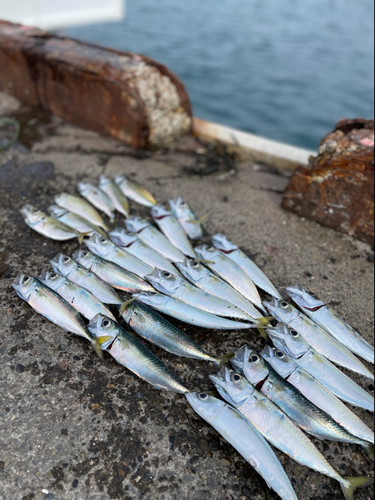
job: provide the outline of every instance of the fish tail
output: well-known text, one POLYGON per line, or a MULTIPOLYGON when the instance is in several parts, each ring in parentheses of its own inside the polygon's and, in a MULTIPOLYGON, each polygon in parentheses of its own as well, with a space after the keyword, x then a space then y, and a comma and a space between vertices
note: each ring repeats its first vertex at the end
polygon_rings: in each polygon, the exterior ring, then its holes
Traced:
POLYGON ((360 487, 364 487, 372 485, 374 482, 374 478, 360 477, 345 477, 343 482, 340 483, 343 492, 346 500, 354 500, 354 494, 356 489, 360 487))
POLYGON ((258 330, 261 335, 264 339, 268 341, 269 339, 269 338, 266 332, 265 328, 258 328, 258 330))
POLYGON ((217 357, 215 361, 215 365, 220 369, 228 363, 235 355, 236 354, 232 353, 230 354, 229 354, 217 357))
POLYGON ((205 264, 215 264, 215 262, 203 259, 196 258, 195 261, 205 264))
POLYGON ((270 326, 270 322, 274 320, 274 317, 270 316, 266 316, 268 317, 264 317, 258 318, 253 320, 255 325, 257 325, 262 328, 268 327, 270 326))
POLYGON ((91 340, 93 347, 95 351, 98 355, 101 358, 99 359, 104 359, 104 357, 103 352, 101 348, 101 344, 98 338, 97 339, 93 339, 91 340))
POLYGON ((205 213, 201 218, 197 220, 190 219, 186 222, 189 222, 191 224, 201 225, 206 218, 211 214, 211 211, 209 211, 205 213))
POLYGON ((84 244, 83 243, 83 239, 86 238, 84 237, 89 235, 93 232, 91 231, 90 232, 80 233, 77 235, 77 237, 80 245, 84 244))
POLYGON ((373 444, 369 442, 366 442, 362 444, 363 449, 365 450, 368 455, 369 458, 374 461, 374 446, 373 444))
POLYGON ((120 308, 119 306, 119 312, 121 316, 129 304, 136 300, 137 299, 133 297, 133 298, 121 304, 120 308))

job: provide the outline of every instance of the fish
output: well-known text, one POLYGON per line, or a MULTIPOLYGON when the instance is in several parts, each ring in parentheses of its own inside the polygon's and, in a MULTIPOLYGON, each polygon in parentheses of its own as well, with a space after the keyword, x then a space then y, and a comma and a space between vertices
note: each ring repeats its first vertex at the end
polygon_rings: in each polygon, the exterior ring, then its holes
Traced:
POLYGON ((183 201, 181 197, 179 197, 175 200, 169 200, 170 209, 175 218, 176 218, 190 240, 198 240, 203 237, 204 233, 201 223, 197 218, 187 202, 183 201))
POLYGON ((167 271, 155 269, 153 272, 145 277, 157 291, 186 303, 192 306, 218 316, 246 320, 250 319, 246 314, 227 301, 205 292, 182 279, 167 271))
POLYGON ((257 328, 260 320, 254 320, 257 322, 252 324, 246 323, 236 322, 216 316, 194 307, 174 298, 158 293, 140 293, 132 295, 138 301, 162 313, 180 320, 186 323, 205 328, 223 330, 233 330, 253 328, 257 328))
POLYGON ((335 364, 360 374, 369 379, 374 381, 374 374, 349 350, 318 325, 286 301, 273 298, 273 303, 264 301, 265 306, 272 315, 279 321, 281 321, 300 333, 305 340, 317 351, 335 364))
POLYGON ((120 315, 126 323, 140 336, 168 352, 177 356, 196 360, 212 362, 217 366, 221 366, 230 360, 232 354, 223 356, 216 358, 211 356, 202 350, 193 340, 155 311, 143 304, 136 301, 131 301, 125 308, 120 315))
POLYGON ((319 353, 309 344, 304 339, 299 332, 291 328, 284 324, 280 324, 275 327, 265 329, 271 339, 275 347, 289 356, 302 368, 315 378, 340 399, 354 406, 366 409, 373 412, 374 410, 374 398, 350 378, 341 371, 332 363, 319 353))
POLYGON ((111 179, 104 175, 101 175, 99 181, 99 188, 109 197, 117 211, 126 217, 128 217, 130 213, 129 208, 129 204, 127 198, 117 184, 111 179))
POLYGON ((189 391, 173 372, 145 347, 143 343, 110 318, 99 314, 89 322, 88 329, 91 334, 101 345, 103 350, 109 352, 114 359, 120 364, 124 366, 136 375, 150 384, 154 387, 159 390, 163 389, 178 393, 185 394, 189 391))
POLYGON ((113 244, 109 239, 95 234, 85 236, 83 240, 85 244, 89 249, 89 250, 103 259, 114 263, 130 272, 135 274, 142 278, 154 271, 152 267, 146 264, 127 252, 113 244))
POLYGON ((289 480, 279 460, 268 443, 254 427, 251 423, 246 420, 238 411, 222 401, 205 393, 190 393, 185 395, 187 400, 196 413, 215 429, 227 442, 233 446, 236 450, 256 471, 265 481, 268 487, 277 493, 282 500, 297 500, 297 497, 289 480))
POLYGON ((97 209, 102 212, 109 217, 109 218, 112 223, 115 217, 114 212, 115 208, 110 198, 98 187, 91 183, 82 181, 78 183, 77 189, 81 196, 83 197, 97 209))
POLYGON ((104 222, 101 216, 97 210, 93 206, 80 196, 73 195, 66 193, 62 193, 54 197, 55 204, 72 212, 84 218, 96 226, 99 226, 107 232, 110 231, 108 227, 104 222))
POLYGON ((218 375, 209 375, 222 397, 252 423, 257 430, 274 446, 300 464, 308 467, 338 481, 347 500, 353 500, 355 488, 373 484, 373 478, 343 478, 337 472, 327 461, 300 428, 295 425, 286 414, 259 392, 242 376, 225 366, 218 375))
POLYGON ((262 270, 246 255, 234 244, 228 240, 226 236, 221 234, 217 234, 212 236, 213 246, 222 252, 243 269, 243 270, 257 286, 271 295, 279 299, 283 299, 280 294, 272 283, 262 270))
POLYGON ((87 319, 90 320, 98 314, 101 313, 117 321, 108 308, 103 305, 93 294, 86 289, 79 286, 58 273, 46 271, 41 275, 39 279, 44 285, 53 290, 59 295, 77 311, 87 319))
POLYGON ((51 205, 48 209, 48 211, 51 215, 54 218, 74 229, 81 234, 87 234, 96 233, 101 235, 107 238, 107 234, 98 226, 96 226, 88 221, 82 217, 76 214, 56 205, 51 205))
POLYGON ((23 217, 26 224, 32 229, 42 235, 53 240, 60 241, 66 241, 77 238, 81 244, 85 235, 80 233, 73 228, 70 227, 29 204, 26 205, 19 211, 23 217))
POLYGON ((297 388, 303 395, 319 408, 327 413, 351 434, 363 440, 374 443, 374 432, 336 396, 315 378, 297 364, 293 359, 274 347, 269 346, 265 346, 261 353, 261 355, 275 370, 282 377, 297 388))
POLYGON ((191 243, 185 233, 175 216, 163 205, 156 205, 152 207, 151 212, 153 219, 159 228, 173 245, 185 255, 193 258, 197 258, 191 243))
POLYGON ((247 299, 259 308, 262 312, 266 313, 266 310, 263 306, 259 293, 251 279, 245 274, 241 267, 236 264, 224 254, 215 248, 203 245, 195 248, 197 255, 202 259, 207 260, 207 267, 222 279, 228 283, 247 299))
POLYGON ((151 285, 137 275, 128 271, 113 263, 107 261, 84 249, 80 249, 73 254, 73 258, 81 265, 96 275, 102 280, 114 288, 128 293, 151 292, 155 291, 151 285))
POLYGON ((314 293, 308 292, 302 288, 298 287, 287 287, 286 291, 289 297, 296 303, 298 307, 316 323, 352 352, 374 365, 374 347, 372 346, 342 318, 331 308, 318 299, 314 293))
POLYGON ((283 379, 267 362, 258 352, 246 346, 244 346, 237 351, 231 362, 237 372, 244 376, 254 387, 275 404, 297 425, 304 431, 320 440, 326 440, 345 443, 354 444, 362 446, 367 453, 374 458, 374 450, 373 445, 366 440, 363 440, 350 434, 327 413, 316 406, 297 389, 291 384, 283 379))
POLYGON ((147 190, 137 182, 124 175, 120 174, 115 176, 115 181, 125 196, 130 199, 143 206, 150 208, 157 203, 155 199, 148 190, 147 190))
POLYGON ((116 305, 121 305, 122 301, 113 288, 98 276, 81 265, 72 258, 61 253, 54 257, 50 262, 54 270, 67 278, 71 281, 91 292, 95 297, 105 304, 116 305))
POLYGON ((229 302, 245 313, 250 319, 257 319, 263 317, 263 316, 256 307, 241 294, 225 281, 218 277, 201 264, 198 260, 185 259, 184 263, 176 262, 175 264, 184 277, 197 287, 206 292, 209 293, 229 302))
POLYGON ((147 220, 136 217, 129 217, 125 222, 126 229, 131 233, 135 233, 142 241, 173 263, 178 262, 184 262, 185 258, 184 254, 177 249, 162 233, 149 222, 147 220))
POLYGON ((77 312, 63 299, 55 292, 44 285, 35 277, 21 273, 13 282, 12 286, 20 298, 25 301, 37 312, 54 324, 66 331, 71 332, 90 341, 99 357, 103 357, 99 342, 93 338, 87 329, 83 320, 77 312))
POLYGON ((109 235, 113 243, 139 259, 153 268, 156 268, 164 270, 176 275, 180 276, 180 274, 174 266, 164 257, 158 252, 145 243, 134 233, 128 233, 125 229, 119 228, 110 232, 109 235))

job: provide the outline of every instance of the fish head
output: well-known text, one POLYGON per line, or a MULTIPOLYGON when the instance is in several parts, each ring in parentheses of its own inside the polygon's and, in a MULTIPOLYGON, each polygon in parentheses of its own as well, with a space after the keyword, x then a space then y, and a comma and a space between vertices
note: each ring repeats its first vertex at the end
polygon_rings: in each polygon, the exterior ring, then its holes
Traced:
POLYGON ((310 346, 296 330, 285 325, 280 323, 275 327, 271 328, 267 328, 266 331, 275 346, 280 350, 285 353, 293 359, 297 359, 304 355, 310 348, 310 346))
POLYGON ((97 314, 89 323, 87 327, 90 333, 93 338, 98 340, 103 350, 107 349, 113 342, 119 334, 119 325, 114 321, 110 318, 102 314, 97 314))
POLYGON ((209 377, 216 387, 221 396, 234 407, 239 407, 254 393, 254 389, 245 378, 234 370, 228 367, 224 367, 217 375, 210 375, 209 377))
POLYGON ((65 209, 56 205, 52 205, 48 208, 48 212, 54 217, 57 218, 61 217, 67 213, 68 213, 68 210, 65 209))
POLYGON ((288 295, 298 307, 305 311, 309 311, 314 312, 318 310, 325 305, 313 292, 308 292, 302 288, 298 287, 287 287, 286 291, 288 295))
POLYGON ((117 174, 114 179, 116 184, 120 186, 120 185, 129 183, 128 182, 128 178, 124 175, 122 174, 117 174))
POLYGON ((109 184, 113 182, 109 177, 103 174, 99 176, 99 188, 102 188, 109 184))
POLYGON ((281 300, 274 297, 272 297, 273 302, 264 301, 263 304, 272 316, 280 322, 287 324, 291 322, 295 318, 298 313, 294 306, 286 301, 282 299, 281 300))
POLYGON ((92 184, 88 182, 80 181, 77 186, 78 190, 78 192, 82 195, 88 194, 91 190, 92 190, 93 186, 92 184))
POLYGON ((198 281, 207 276, 209 272, 199 261, 191 259, 187 259, 182 263, 177 262, 173 264, 175 264, 183 275, 185 277, 190 281, 194 283, 198 281))
POLYGON ((151 225, 150 222, 145 219, 143 219, 139 217, 134 216, 126 219, 125 222, 126 229, 131 233, 138 233, 140 232, 147 227, 151 225))
POLYGON ((186 399, 195 411, 204 419, 208 421, 215 419, 223 410, 227 406, 224 402, 203 392, 201 393, 189 393, 185 394, 186 399))
POLYGON ((109 231, 109 235, 112 242, 116 245, 122 247, 127 247, 131 245, 136 241, 138 240, 138 237, 134 234, 129 234, 125 229, 121 228, 117 228, 110 232, 109 231))
POLYGON ((171 215, 170 209, 169 211, 166 206, 159 204, 152 206, 151 213, 153 219, 158 220, 162 220, 162 219, 171 215))
POLYGON ((91 268, 94 263, 96 258, 94 254, 89 251, 85 249, 78 249, 73 255, 73 259, 79 263, 79 264, 87 269, 91 269, 91 268))
POLYGON ((48 271, 44 272, 40 275, 39 280, 45 285, 55 291, 57 291, 59 287, 65 283, 66 282, 66 278, 60 274, 56 272, 51 272, 48 271))
POLYGON ((238 247, 229 241, 225 235, 221 234, 217 234, 213 236, 212 235, 212 239, 214 247, 219 250, 225 253, 230 253, 236 250, 238 250, 238 247))
POLYGON ((172 294, 178 289, 182 282, 182 279, 176 276, 168 271, 155 268, 151 274, 145 276, 145 279, 158 291, 167 295, 172 294))
POLYGON ((50 263, 55 271, 58 272, 64 276, 68 276, 68 274, 72 271, 77 268, 78 265, 76 261, 64 254, 60 253, 54 257, 50 262, 50 263))
POLYGON ((171 298, 167 296, 160 293, 146 292, 141 292, 143 293, 139 293, 133 294, 133 298, 142 303, 151 307, 155 306, 156 307, 165 305, 170 299, 171 298))
POLYGON ((12 284, 12 288, 13 287, 20 298, 26 301, 28 301, 31 294, 38 286, 38 280, 31 276, 22 273, 16 277, 12 284))
POLYGON ((215 257, 216 258, 219 256, 220 252, 215 247, 206 245, 201 245, 197 247, 194 248, 195 252, 201 259, 209 261, 215 261, 215 257))
POLYGON ((257 351, 246 346, 245 346, 235 355, 239 354, 238 355, 237 359, 242 359, 241 365, 244 375, 249 382, 254 386, 256 386, 260 383, 266 380, 269 374, 269 368, 264 360, 257 351))
POLYGON ((54 197, 54 200, 57 205, 64 207, 65 204, 71 195, 70 195, 67 193, 60 193, 54 197))
POLYGON ((32 205, 31 204, 27 204, 21 208, 20 212, 24 219, 26 223, 30 225, 34 225, 42 221, 46 216, 46 214, 42 211, 36 208, 32 205))
POLYGON ((191 209, 188 203, 184 201, 181 197, 179 197, 175 200, 169 200, 169 205, 172 212, 174 214, 176 218, 184 217, 191 215, 191 209))
POLYGON ((109 239, 103 236, 96 233, 91 233, 84 236, 83 240, 86 245, 93 253, 105 258, 113 249, 114 245, 109 239))
POLYGON ((266 345, 260 354, 272 367, 282 378, 286 379, 296 370, 297 366, 294 360, 282 351, 276 348, 266 345))

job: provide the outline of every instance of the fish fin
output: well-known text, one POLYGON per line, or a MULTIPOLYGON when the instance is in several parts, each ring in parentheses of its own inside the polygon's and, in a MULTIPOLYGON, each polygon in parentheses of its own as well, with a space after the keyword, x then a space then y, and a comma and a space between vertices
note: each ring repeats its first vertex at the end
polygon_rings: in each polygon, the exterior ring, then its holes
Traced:
POLYGON ((89 232, 81 233, 80 232, 77 236, 80 246, 81 245, 83 244, 83 239, 86 237, 84 236, 88 236, 93 233, 92 232, 92 231, 89 232))
POLYGON ((215 365, 217 365, 220 369, 228 363, 235 355, 235 353, 230 353, 232 354, 229 354, 217 357, 215 361, 215 365))
MULTIPOLYGON (((114 340, 113 337, 114 336, 110 336, 102 335, 104 336, 100 336, 96 337, 97 342, 99 346, 100 346, 106 342, 108 342, 110 340, 114 340)), ((93 343, 94 347, 95 348, 94 342, 95 344, 95 338, 93 343)))
POLYGON ((367 452, 369 458, 374 461, 374 446, 372 443, 368 442, 367 442, 362 445, 363 449, 367 452))
POLYGON ((206 218, 211 214, 211 211, 206 212, 201 218, 197 220, 189 219, 187 222, 191 224, 201 225, 206 218))
POLYGON ((354 500, 354 493, 357 488, 362 487, 371 486, 374 482, 374 478, 360 477, 344 477, 345 482, 341 483, 341 487, 344 494, 346 500, 354 500))
POLYGON ((97 354, 98 354, 99 358, 103 360, 104 359, 104 355, 102 350, 101 347, 101 342, 100 344, 99 338, 95 339, 91 339, 93 340, 91 341, 94 349, 97 354))
POLYGON ((120 315, 122 315, 127 306, 131 303, 137 299, 135 298, 133 298, 121 304, 120 308, 119 306, 119 311, 120 315))
POLYGON ((215 264, 215 262, 211 261, 210 261, 203 259, 195 258, 197 259, 193 259, 196 261, 204 264, 215 264))
POLYGON ((270 316, 266 317, 265 317, 253 319, 253 321, 254 323, 262 328, 263 327, 269 327, 272 320, 274 320, 274 317, 270 316))
POLYGON ((264 328, 258 328, 258 330, 261 335, 265 340, 269 340, 269 338, 264 328))

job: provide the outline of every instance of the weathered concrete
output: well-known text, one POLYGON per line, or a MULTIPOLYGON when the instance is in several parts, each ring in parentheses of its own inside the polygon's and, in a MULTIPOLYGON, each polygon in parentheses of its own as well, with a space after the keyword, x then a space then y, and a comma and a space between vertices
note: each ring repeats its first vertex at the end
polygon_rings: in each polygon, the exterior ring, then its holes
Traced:
MULTIPOLYGON (((373 332, 373 252, 370 247, 280 209, 281 193, 288 180, 259 165, 218 160, 214 169, 213 153, 191 139, 184 142, 172 153, 161 155, 142 154, 111 140, 72 126, 54 117, 51 123, 39 114, 36 122, 25 113, 19 117, 24 126, 20 141, 32 150, 18 144, 0 154, 0 299, 0 374, 0 498, 15 500, 48 499, 91 500, 177 500, 276 500, 263 481, 240 456, 190 409, 182 396, 154 390, 108 358, 101 363, 85 340, 65 333, 36 314, 15 295, 9 283, 20 270, 37 274, 48 267, 48 260, 61 250, 69 254, 77 247, 76 243, 58 243, 47 240, 27 228, 17 210, 28 200, 46 209, 55 194, 63 190, 73 192, 77 181, 84 178, 95 180, 100 173, 113 174, 123 172, 145 185, 162 202, 181 193, 200 215, 212 211, 205 225, 208 233, 224 232, 250 254, 279 288, 296 283, 318 292, 371 342, 373 332), (212 175, 194 176, 187 173, 198 156, 202 161, 209 156, 212 175)), ((343 499, 337 483, 294 463, 279 454, 301 500, 343 499)), ((264 343, 259 334, 242 332, 219 333, 183 326, 185 330, 210 353, 218 355, 230 352, 247 342, 260 349, 264 343)), ((351 476, 372 474, 373 463, 356 447, 313 441, 340 473, 351 476)), ((210 387, 206 377, 215 371, 211 365, 180 359, 152 348, 192 390, 210 387)), ((357 500, 373 499, 373 487, 358 491, 357 500)), ((0 93, 0 110, 14 109, 5 95, 0 93)), ((369 426, 373 417, 367 411, 354 410, 369 426)), ((360 377, 353 377, 372 393, 374 386, 360 377)), ((148 211, 131 204, 132 212, 147 215, 148 211)))

